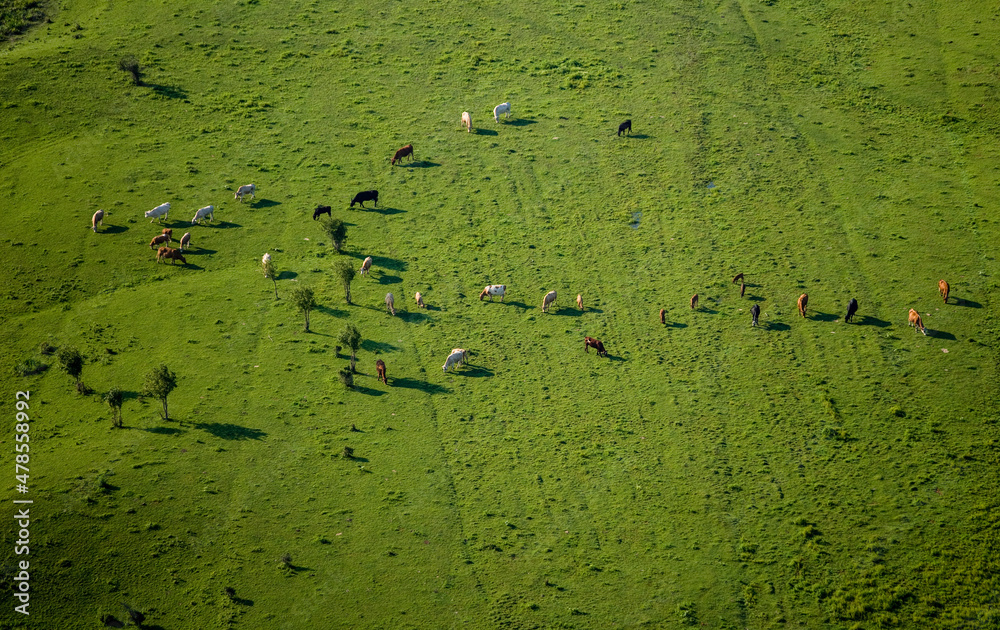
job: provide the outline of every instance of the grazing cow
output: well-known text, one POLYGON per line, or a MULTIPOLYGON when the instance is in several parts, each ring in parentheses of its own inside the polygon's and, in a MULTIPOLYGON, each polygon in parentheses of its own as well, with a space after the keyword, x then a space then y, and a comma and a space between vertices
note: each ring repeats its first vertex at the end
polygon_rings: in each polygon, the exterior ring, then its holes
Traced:
POLYGON ((157 251, 157 263, 164 259, 170 259, 173 266, 175 260, 180 260, 182 264, 186 264, 186 260, 179 250, 167 247, 160 247, 157 251))
POLYGON ((660 309, 659 314, 659 316, 661 324, 665 325, 665 316, 666 312, 665 309, 660 309))
POLYGON ((799 312, 802 317, 806 317, 806 311, 808 302, 808 298, 807 294, 802 294, 798 299, 797 303, 797 307, 799 312))
POLYGON ((950 290, 949 284, 943 279, 939 281, 938 285, 940 294, 943 298, 945 304, 947 304, 950 290))
POLYGON ((909 311, 908 320, 908 325, 915 327, 915 330, 919 330, 921 332, 925 335, 927 334, 926 329, 922 323, 922 319, 917 311, 911 308, 909 311))
POLYGON ((365 275, 369 273, 372 265, 372 259, 370 255, 364 259, 358 275, 365 275))
POLYGON ((740 281, 742 282, 744 278, 744 273, 740 272, 742 273, 739 273, 733 278, 732 283, 737 283, 735 282, 740 281))
POLYGON ((576 299, 576 303, 579 310, 583 311, 584 310, 582 300, 582 295, 578 294, 576 299))
POLYGON ((206 219, 206 216, 208 221, 214 221, 214 205, 209 205, 198 210, 195 215, 191 221, 192 225, 198 224, 199 220, 206 219))
POLYGON ((103 219, 106 213, 100 209, 92 216, 92 229, 96 234, 96 229, 98 225, 102 225, 103 219))
POLYGON ((420 292, 416 292, 415 296, 415 300, 419 308, 426 308, 426 306, 424 302, 423 303, 422 295, 420 292))
POLYGON ((186 232, 180 239, 180 251, 182 251, 186 248, 190 248, 191 235, 190 232, 186 232))
POLYGON ((851 298, 848 304, 847 310, 847 314, 844 321, 850 323, 858 309, 858 303, 855 298, 851 298))
POLYGON ((319 205, 314 211, 313 216, 313 220, 317 220, 321 215, 326 214, 332 218, 331 206, 327 206, 319 205))
POLYGON ((542 312, 547 312, 549 308, 556 300, 557 294, 555 290, 550 291, 543 297, 542 312))
POLYGON ((752 317, 751 326, 753 327, 758 326, 758 320, 760 312, 760 306, 756 303, 751 307, 750 312, 752 317))
POLYGON ((409 144, 397 150, 394 155, 391 159, 391 165, 395 165, 397 161, 401 162, 404 157, 410 156, 412 162, 413 156, 413 146, 409 144))
POLYGON ((587 336, 585 339, 585 352, 589 352, 589 348, 592 347, 597 351, 598 355, 603 357, 607 357, 607 352, 604 347, 603 343, 599 340, 587 336))
POLYGON ((468 132, 472 133, 471 132, 472 127, 471 116, 469 112, 463 112, 461 117, 462 125, 466 127, 468 132))
POLYGON ((249 194, 253 200, 255 197, 256 188, 254 184, 249 184, 240 186, 235 193, 234 198, 238 199, 242 202, 244 196, 249 194))
POLYGON ((374 207, 377 207, 378 195, 378 190, 361 191, 355 195, 351 202, 350 207, 354 207, 355 203, 359 203, 362 208, 365 208, 363 204, 367 201, 374 201, 374 207))
POLYGON ((162 245, 169 244, 171 240, 169 236, 164 234, 160 234, 153 238, 149 244, 151 249, 155 249, 162 245))
POLYGON ((693 311, 694 310, 698 308, 698 304, 699 298, 698 294, 695 294, 691 297, 690 302, 690 307, 693 311))
POLYGON ((627 135, 630 135, 632 128, 632 122, 630 119, 623 122, 619 125, 617 135, 620 136, 623 132, 627 132, 627 135))
POLYGON ((386 385, 388 385, 386 373, 386 367, 384 362, 380 358, 376 362, 376 368, 378 380, 382 382, 386 385))
POLYGON ((168 228, 166 228, 162 230, 161 234, 166 235, 168 236, 170 241, 174 240, 172 237, 172 229, 168 228))
POLYGON ((160 205, 145 213, 145 218, 151 218, 151 223, 155 220, 161 217, 166 218, 170 209, 170 203, 169 202, 160 205))
POLYGON ((740 297, 743 298, 745 293, 745 283, 742 283, 741 281, 740 292, 740 297))
POLYGON ((453 349, 447 358, 446 362, 443 366, 443 371, 446 373, 450 367, 460 365, 467 361, 467 352, 463 349, 453 349))
POLYGON ((493 112, 494 116, 496 122, 499 122, 499 115, 504 114, 506 118, 509 118, 511 107, 509 102, 504 102, 494 108, 493 112))
POLYGON ((494 296, 499 296, 502 303, 505 295, 505 285, 487 285, 479 295, 479 299, 482 301, 484 297, 489 296, 491 303, 494 296))
POLYGON ((385 304, 389 313, 394 316, 396 314, 394 308, 394 297, 391 292, 386 294, 385 300, 385 304))

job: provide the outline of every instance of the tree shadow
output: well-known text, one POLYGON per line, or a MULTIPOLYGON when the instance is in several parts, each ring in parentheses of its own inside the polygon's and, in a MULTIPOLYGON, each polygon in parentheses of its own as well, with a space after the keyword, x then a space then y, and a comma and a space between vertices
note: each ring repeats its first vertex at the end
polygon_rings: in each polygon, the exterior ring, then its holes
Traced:
POLYGON ((765 322, 762 326, 765 330, 772 331, 788 331, 791 329, 790 325, 784 323, 776 322, 765 322))
MULTIPOLYGON (((359 385, 355 384, 353 389, 359 393, 371 396, 380 396, 385 394, 387 392, 381 391, 383 390, 374 389, 359 385)), ((360 460, 362 458, 355 457, 354 459, 360 460)))
POLYGON ((328 307, 326 306, 319 305, 315 307, 314 306, 314 310, 329 316, 340 318, 344 317, 348 315, 347 311, 342 310, 328 307))
POLYGON ((241 426, 230 423, 193 423, 194 428, 205 431, 216 437, 229 440, 247 440, 251 439, 258 440, 262 439, 267 436, 267 433, 261 430, 241 426))
POLYGON ((370 352, 385 353, 398 351, 400 349, 389 342, 379 342, 368 339, 364 339, 361 344, 361 349, 370 352))
POLYGON ((248 599, 234 596, 230 598, 232 602, 240 605, 249 606, 253 606, 255 601, 248 599))
POLYGON ((949 296, 949 299, 953 299, 955 305, 960 306, 974 308, 982 308, 981 304, 977 302, 960 298, 949 296))
POLYGON ((139 430, 151 433, 163 435, 178 435, 184 432, 184 430, 178 428, 170 427, 148 427, 150 428, 135 427, 139 430))
POLYGON ((173 99, 184 99, 188 98, 187 94, 183 89, 176 86, 162 85, 158 84, 146 83, 145 85, 153 90, 158 95, 173 99))
POLYGON ((827 322, 831 322, 836 320, 840 317, 834 314, 818 312, 819 311, 814 311, 812 315, 807 319, 812 319, 818 321, 827 322))
POLYGON ((397 311, 397 316, 407 323, 417 323, 425 321, 430 318, 426 314, 418 311, 416 312, 408 312, 410 311, 401 312, 397 311))
POLYGON ((126 226, 110 225, 106 226, 99 226, 98 234, 118 234, 123 233, 129 230, 130 228, 126 226))
POLYGON ((928 336, 938 339, 950 340, 955 341, 956 337, 952 334, 944 331, 936 330, 932 330, 928 328, 924 328, 928 336))
POLYGON ((859 324, 862 325, 866 325, 875 326, 880 328, 884 328, 890 326, 890 322, 873 317, 871 316, 863 315, 861 316, 855 316, 854 320, 855 319, 860 319, 859 324))
POLYGON ((538 123, 538 121, 534 119, 524 118, 516 118, 505 121, 503 124, 518 127, 526 126, 538 123))
POLYGON ((420 161, 416 161, 409 164, 406 166, 413 168, 426 168, 439 167, 442 165, 439 163, 432 162, 428 160, 422 160, 420 161))
POLYGON ((394 378, 392 384, 393 388, 404 388, 420 390, 430 394, 450 393, 450 389, 434 383, 408 378, 394 378))
POLYGON ((282 202, 263 198, 258 200, 256 199, 251 200, 249 204, 251 208, 269 208, 274 206, 281 205, 282 202))
POLYGON ((292 279, 297 278, 298 274, 297 272, 289 271, 279 271, 276 278, 277 280, 292 279))
POLYGON ((379 284, 387 285, 394 284, 402 283, 403 279, 399 276, 380 273, 378 280, 379 284))

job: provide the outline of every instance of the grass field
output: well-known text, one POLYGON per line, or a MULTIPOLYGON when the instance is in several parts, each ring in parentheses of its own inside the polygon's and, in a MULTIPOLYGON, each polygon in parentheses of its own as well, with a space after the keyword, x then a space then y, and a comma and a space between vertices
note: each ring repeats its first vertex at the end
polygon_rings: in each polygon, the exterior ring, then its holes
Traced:
POLYGON ((545 2, 526 8, 499 2, 223 2, 91 3, 70 0, 45 6, 48 18, 0 47, 0 314, 4 327, 0 381, 11 429, 0 433, 0 454, 15 469, 15 392, 30 390, 30 479, 24 495, 10 476, 4 536, 1 628, 100 628, 105 614, 125 621, 124 603, 145 613, 148 628, 1000 628, 1000 551, 997 245, 1000 239, 1000 15, 993 4, 778 0, 545 2), (146 243, 164 227, 193 234, 186 265, 158 265, 146 243), (165 421, 157 400, 141 395, 144 374, 163 362, 179 377, 165 421), (79 347, 91 395, 81 395, 42 345, 79 347), (350 358, 337 340, 349 322, 364 335, 353 391, 337 380, 350 358), (350 226, 339 255, 310 214, 321 203, 350 226), (30 555, 16 555, 12 500, 31 498, 30 555), (372 274, 354 280, 348 305, 334 266, 373 257, 372 274), (15 612, 17 562, 30 560, 30 617, 15 612), (317 293, 308 334, 289 297, 298 285, 317 293), (125 390, 124 429, 113 429, 103 395, 114 385, 125 390), (452 347, 471 350, 471 363, 445 375, 440 368, 452 347), (140 59, 144 84, 136 87, 117 66, 126 53, 140 59), (352 195, 372 188, 380 192, 378 209, 348 208, 352 195), (40 375, 16 376, 13 368, 30 357, 51 366, 40 375), (476 299, 485 284, 507 284, 504 302, 476 299), (265 251, 278 267, 277 292, 259 270, 265 251), (414 162, 390 167, 392 151, 412 142, 414 162), (603 340, 610 357, 582 352, 585 334, 603 340), (142 213, 169 200, 169 219, 152 225, 142 213), (213 203, 215 222, 191 227, 189 217, 213 203), (905 325, 911 306, 923 316, 926 337, 905 325), (239 203, 232 191, 253 181, 257 198, 239 203), (491 108, 508 100, 512 117, 494 123, 491 108), (389 387, 375 381, 375 359, 388 364, 389 387), (842 321, 851 296, 861 304, 854 324, 842 321), (110 213, 96 234, 88 221, 99 207, 110 213), (542 314, 542 295, 557 290, 556 308, 542 314), (947 305, 936 292, 940 277, 952 283, 947 305), (751 304, 761 305, 761 327, 749 327, 751 304), (801 293, 810 295, 806 319, 794 306, 801 293), (625 118, 634 121, 630 138, 614 134, 625 118), (382 305, 387 291, 396 295, 395 318, 382 305), (462 111, 472 112, 473 134, 459 126, 462 111), (730 280, 745 273, 746 297, 730 280))

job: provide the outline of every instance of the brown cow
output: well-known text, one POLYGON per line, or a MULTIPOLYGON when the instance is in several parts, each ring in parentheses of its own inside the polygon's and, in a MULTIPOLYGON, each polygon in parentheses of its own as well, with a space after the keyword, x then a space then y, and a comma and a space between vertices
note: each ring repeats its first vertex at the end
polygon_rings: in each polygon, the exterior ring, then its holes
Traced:
POLYGON ((743 298, 745 293, 745 283, 741 282, 740 291, 740 297, 743 298))
POLYGON ((157 260, 158 264, 163 259, 170 259, 173 266, 175 260, 180 260, 182 264, 186 264, 186 260, 179 250, 167 247, 160 247, 157 251, 157 260))
POLYGON ((599 340, 587 336, 585 339, 585 352, 589 353, 589 348, 592 347, 597 351, 598 355, 603 357, 607 357, 607 352, 604 347, 603 343, 599 340))
POLYGON ((802 317, 806 317, 806 311, 808 302, 808 298, 807 294, 802 294, 798 299, 797 303, 798 311, 802 317))
POLYGON ((391 160, 391 164, 395 165, 398 160, 400 163, 403 157, 410 156, 412 162, 413 156, 413 146, 409 144, 397 150, 391 160))
POLYGON ((690 301, 690 308, 692 309, 696 309, 698 308, 698 304, 699 298, 698 294, 694 294, 691 298, 690 301))
POLYGON ((161 234, 169 237, 169 241, 167 242, 172 242, 173 238, 172 237, 172 229, 168 228, 166 228, 162 230, 161 234))
POLYGON ((171 240, 170 236, 165 234, 161 234, 153 238, 149 244, 151 249, 157 249, 158 246, 166 244, 169 244, 171 240))
POLYGON ((943 279, 939 281, 938 285, 940 294, 944 299, 944 303, 947 304, 950 290, 949 284, 943 279))
POLYGON ((919 330, 921 332, 925 335, 927 335, 926 328, 923 326, 921 317, 917 311, 911 308, 909 311, 908 320, 908 325, 915 327, 915 330, 919 330))
POLYGON ((665 324, 665 313, 666 313, 665 309, 660 309, 659 314, 661 324, 665 324))
POLYGON ((736 283, 737 281, 741 281, 744 279, 744 275, 742 272, 738 274, 733 278, 732 283, 736 283))
POLYGON ((388 385, 386 374, 386 367, 384 362, 379 358, 376 362, 376 368, 378 380, 388 385))
POLYGON ((186 232, 180 239, 180 251, 182 251, 186 248, 190 248, 191 235, 190 232, 186 232))

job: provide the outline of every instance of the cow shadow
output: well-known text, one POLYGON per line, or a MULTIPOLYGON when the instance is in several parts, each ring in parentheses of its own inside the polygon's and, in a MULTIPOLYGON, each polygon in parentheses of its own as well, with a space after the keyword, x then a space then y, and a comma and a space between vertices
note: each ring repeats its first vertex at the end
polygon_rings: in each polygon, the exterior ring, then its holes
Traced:
POLYGON ((627 360, 623 357, 619 356, 608 353, 605 357, 610 361, 619 362, 623 362, 627 360))
POLYGON ((787 324, 778 322, 764 322, 761 327, 768 331, 778 331, 783 332, 791 330, 791 326, 787 324))
POLYGON ((748 295, 744 298, 749 301, 756 302, 762 302, 766 300, 766 298, 753 295, 748 295))
POLYGON ((569 307, 564 308, 560 308, 554 313, 557 315, 575 317, 581 317, 584 311, 575 308, 569 307))
POLYGON ((580 312, 582 313, 580 314, 589 312, 592 313, 600 314, 604 312, 602 309, 591 307, 586 307, 580 312))
POLYGON ((288 271, 280 271, 277 275, 277 280, 293 279, 298 277, 298 272, 288 271))
POLYGON ((633 139, 648 139, 653 137, 646 134, 631 134, 626 137, 633 139))
POLYGON ((383 215, 391 215, 400 214, 408 211, 396 208, 388 207, 377 207, 375 208, 364 208, 364 210, 379 213, 383 215))
POLYGON ((378 281, 380 284, 386 285, 402 283, 403 279, 399 276, 384 274, 380 274, 378 281))
MULTIPOLYGON (((240 228, 244 227, 240 224, 224 221, 217 222, 213 222, 199 223, 198 226, 202 227, 206 227, 214 229, 227 229, 240 228)), ((189 222, 188 225, 192 225, 189 222)))
POLYGON ((267 433, 261 430, 245 427, 230 423, 193 423, 194 428, 205 431, 210 434, 216 437, 228 440, 260 440, 267 436, 267 433))
POLYGON ((518 127, 529 126, 527 125, 537 124, 538 121, 534 119, 522 118, 514 118, 507 121, 502 124, 518 127))
MULTIPOLYGON (((363 386, 355 384, 353 389, 357 392, 365 395, 374 396, 380 396, 385 394, 386 392, 382 391, 382 390, 370 388, 363 386)), ((356 457, 354 459, 360 460, 360 458, 356 457)))
MULTIPOLYGON (((373 267, 384 269, 389 269, 395 271, 406 271, 408 266, 407 262, 402 260, 376 255, 371 255, 373 267)), ((361 253, 352 253, 346 254, 362 261, 368 256, 361 253)))
POLYGON ((456 374, 460 374, 464 376, 475 378, 489 377, 494 375, 493 371, 481 366, 473 366, 467 363, 465 367, 461 372, 456 372, 456 374))
POLYGON ((700 306, 694 311, 696 312, 710 314, 717 314, 720 312, 717 310, 712 309, 705 307, 700 306))
POLYGON ((189 256, 193 256, 210 255, 217 253, 217 250, 208 249, 204 248, 192 248, 194 247, 184 250, 183 254, 185 257, 189 256))
POLYGON ((361 348, 370 352, 381 353, 385 353, 398 351, 398 347, 388 342, 379 342, 368 339, 364 339, 361 344, 361 348))
POLYGON ((688 327, 688 325, 684 323, 678 322, 669 322, 663 325, 668 328, 675 328, 680 329, 688 327))
POLYGON ((407 165, 408 167, 413 168, 426 168, 439 167, 442 165, 440 163, 436 163, 428 160, 422 160, 420 161, 415 161, 407 165))
POLYGON ((960 298, 949 296, 949 300, 954 300, 954 304, 958 306, 968 307, 973 308, 982 308, 981 304, 977 302, 960 298))
POLYGON ((949 340, 953 341, 957 340, 953 334, 943 331, 925 328, 927 336, 939 339, 949 340))
POLYGON ((829 322, 836 321, 840 316, 833 314, 814 311, 812 315, 808 319, 825 322, 829 322))
POLYGON ((184 99, 189 98, 187 94, 182 88, 175 86, 146 83, 144 84, 149 87, 158 95, 173 99, 184 99))
MULTIPOLYGON (((513 307, 518 308, 525 310, 532 308, 524 303, 519 301, 505 301, 500 304, 505 304, 513 307)), ((487 299, 483 301, 488 301, 487 299)))
MULTIPOLYGON (((196 264, 188 262, 190 263, 184 263, 178 266, 186 269, 199 270, 204 270, 205 268, 196 264)), ((166 263, 161 263, 164 264, 166 263)), ((178 265, 173 265, 176 266, 178 265)))
POLYGON ((254 199, 250 201, 249 205, 253 208, 269 208, 274 206, 281 205, 281 202, 264 198, 258 199, 254 199))
POLYGON ((855 316, 855 318, 860 320, 858 323, 861 325, 871 326, 875 326, 880 328, 884 328, 890 326, 890 322, 873 317, 871 316, 864 315, 860 316, 855 316))
POLYGON ((497 131, 489 129, 484 129, 474 128, 472 131, 472 135, 495 136, 499 135, 497 131))
POLYGON ((397 311, 397 316, 407 323, 419 323, 429 319, 428 315, 418 311, 416 312, 410 312, 408 311, 402 312, 397 311))
POLYGON ((129 230, 130 228, 126 226, 110 225, 106 226, 100 226, 98 234, 118 234, 123 233, 129 230))
POLYGON ((408 378, 393 378, 391 387, 398 388, 416 389, 430 394, 451 393, 450 389, 434 383, 408 378))

